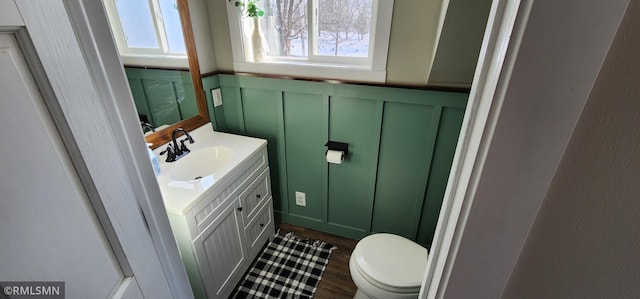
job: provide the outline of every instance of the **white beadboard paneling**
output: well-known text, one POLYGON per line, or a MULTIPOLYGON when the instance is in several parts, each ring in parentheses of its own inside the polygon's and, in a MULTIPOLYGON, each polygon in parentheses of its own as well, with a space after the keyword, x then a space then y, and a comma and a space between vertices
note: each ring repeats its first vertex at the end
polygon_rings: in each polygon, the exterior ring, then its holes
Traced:
POLYGON ((270 192, 269 167, 263 171, 263 172, 255 181, 251 183, 247 190, 240 195, 240 201, 243 208, 242 214, 242 218, 245 225, 248 225, 249 219, 253 218, 258 211, 258 207, 271 195, 270 192))
POLYGON ((272 199, 270 196, 261 207, 258 213, 250 223, 247 223, 247 227, 245 230, 246 240, 249 246, 250 256, 254 256, 258 254, 261 248, 268 238, 275 235, 275 227, 273 221, 273 210, 272 199))
MULTIPOLYGON (((255 144, 257 152, 247 157, 223 178, 231 181, 203 190, 203 194, 190 194, 194 197, 184 196, 180 197, 187 201, 193 201, 193 206, 186 214, 168 209, 168 213, 175 236, 196 297, 205 297, 205 287, 208 298, 226 298, 240 280, 259 250, 271 236, 275 235, 268 163, 266 147, 262 144, 255 144), (240 198, 244 196, 256 199, 259 192, 261 196, 253 210, 240 198), (253 215, 247 218, 248 214, 253 215)), ((206 138, 201 138, 200 142, 207 142, 206 138)))
POLYGON ((236 276, 242 275, 245 271, 235 271, 245 263, 246 255, 246 248, 243 247, 243 237, 240 235, 241 229, 238 209, 239 205, 236 200, 233 204, 228 206, 204 231, 200 236, 193 241, 193 246, 196 252, 197 261, 199 266, 206 289, 209 295, 216 298, 226 298, 230 293, 235 285, 236 276))

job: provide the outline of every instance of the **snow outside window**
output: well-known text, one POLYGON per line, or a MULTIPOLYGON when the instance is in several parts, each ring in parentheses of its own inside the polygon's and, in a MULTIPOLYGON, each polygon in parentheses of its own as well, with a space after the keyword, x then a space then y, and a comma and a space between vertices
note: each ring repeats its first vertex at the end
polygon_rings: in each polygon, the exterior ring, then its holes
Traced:
POLYGON ((393 1, 387 0, 262 0, 254 2, 265 14, 257 19, 263 36, 262 41, 265 55, 263 59, 255 59, 252 37, 255 29, 255 20, 247 15, 248 0, 240 0, 243 4, 238 6, 231 0, 228 9, 234 59, 234 66, 237 71, 291 75, 362 81, 383 82, 386 76, 385 70, 393 1))

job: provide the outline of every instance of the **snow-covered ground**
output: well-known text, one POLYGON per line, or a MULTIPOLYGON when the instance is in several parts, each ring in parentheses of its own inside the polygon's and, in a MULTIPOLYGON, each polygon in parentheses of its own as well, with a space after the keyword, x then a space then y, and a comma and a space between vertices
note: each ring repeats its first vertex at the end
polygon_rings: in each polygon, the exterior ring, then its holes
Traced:
MULTIPOLYGON (((357 33, 353 33, 349 34, 348 39, 343 32, 340 39, 342 41, 339 43, 337 56, 350 57, 367 57, 369 49, 369 34, 366 34, 360 39, 357 33)), ((335 36, 331 33, 321 32, 319 42, 318 51, 318 55, 335 56, 335 36)), ((306 46, 303 48, 301 39, 296 39, 292 41, 290 56, 306 56, 306 46)), ((304 41, 306 44, 307 40, 305 37, 304 41)))

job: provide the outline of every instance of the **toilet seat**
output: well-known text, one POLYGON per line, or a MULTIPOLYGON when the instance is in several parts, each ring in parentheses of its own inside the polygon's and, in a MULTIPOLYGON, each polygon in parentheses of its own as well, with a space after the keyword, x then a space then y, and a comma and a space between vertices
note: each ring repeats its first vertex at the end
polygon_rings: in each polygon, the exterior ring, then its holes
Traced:
POLYGON ((353 266, 366 281, 379 288, 394 293, 418 293, 420 289, 423 276, 426 269, 426 264, 428 256, 428 251, 419 245, 403 237, 391 234, 382 233, 368 236, 359 241, 352 254, 353 266))

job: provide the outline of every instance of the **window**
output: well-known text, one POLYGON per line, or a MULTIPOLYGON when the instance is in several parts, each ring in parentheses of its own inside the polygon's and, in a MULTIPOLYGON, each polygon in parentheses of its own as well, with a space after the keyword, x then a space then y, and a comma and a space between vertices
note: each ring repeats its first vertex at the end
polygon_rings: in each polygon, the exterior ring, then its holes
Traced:
POLYGON ((248 0, 239 0, 242 4, 238 7, 231 0, 228 9, 234 59, 234 68, 239 71, 269 73, 337 79, 383 82, 386 76, 386 60, 393 3, 393 0, 260 0, 255 2, 264 13, 262 17, 255 19, 247 16, 248 0), (256 22, 263 37, 258 40, 264 50, 260 52, 256 43, 256 22))
POLYGON ((104 0, 105 6, 109 19, 114 37, 120 54, 125 64, 146 65, 165 67, 188 67, 186 49, 176 0, 104 0))

